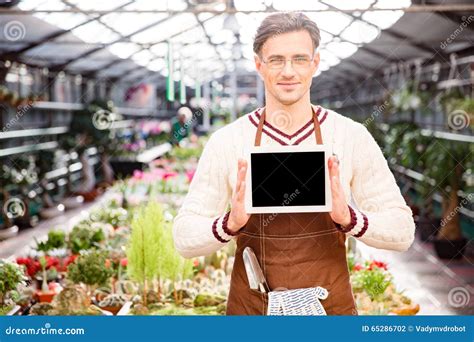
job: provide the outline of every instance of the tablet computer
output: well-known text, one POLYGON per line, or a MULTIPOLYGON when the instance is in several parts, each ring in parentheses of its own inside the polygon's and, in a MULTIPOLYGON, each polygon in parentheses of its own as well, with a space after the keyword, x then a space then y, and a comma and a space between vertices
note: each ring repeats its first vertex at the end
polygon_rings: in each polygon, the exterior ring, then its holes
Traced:
POLYGON ((332 208, 328 163, 329 151, 325 145, 316 145, 312 146, 266 146, 252 147, 247 151, 246 156, 248 163, 246 178, 245 206, 247 213, 285 213, 308 212, 330 212, 332 208))

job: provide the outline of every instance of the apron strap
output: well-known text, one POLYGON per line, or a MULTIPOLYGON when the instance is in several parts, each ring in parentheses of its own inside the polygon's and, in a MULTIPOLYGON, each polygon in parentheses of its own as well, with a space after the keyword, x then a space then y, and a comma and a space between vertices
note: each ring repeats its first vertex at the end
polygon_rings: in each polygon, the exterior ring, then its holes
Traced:
MULTIPOLYGON (((313 114, 313 120, 315 136, 316 143, 319 145, 322 145, 322 136, 319 121, 315 110, 313 106, 311 106, 313 114)), ((255 138, 255 146, 260 146, 261 144, 261 139, 265 117, 266 109, 264 108, 260 118, 255 138)), ((319 108, 318 113, 320 110, 319 108)))

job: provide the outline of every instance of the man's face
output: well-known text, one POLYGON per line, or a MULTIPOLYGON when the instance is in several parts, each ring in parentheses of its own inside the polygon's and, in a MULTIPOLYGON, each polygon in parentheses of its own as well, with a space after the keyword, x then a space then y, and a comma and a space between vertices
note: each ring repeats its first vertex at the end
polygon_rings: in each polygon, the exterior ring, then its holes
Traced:
POLYGON ((285 105, 291 105, 297 102, 309 91, 313 77, 319 65, 319 53, 314 55, 314 50, 311 38, 307 31, 303 30, 276 35, 267 40, 262 47, 260 57, 255 55, 255 61, 257 70, 263 78, 266 90, 270 95, 279 102, 285 105), (288 60, 282 68, 271 68, 268 62, 274 58, 288 60), (305 67, 290 62, 290 59, 299 58, 313 58, 309 65, 305 67))

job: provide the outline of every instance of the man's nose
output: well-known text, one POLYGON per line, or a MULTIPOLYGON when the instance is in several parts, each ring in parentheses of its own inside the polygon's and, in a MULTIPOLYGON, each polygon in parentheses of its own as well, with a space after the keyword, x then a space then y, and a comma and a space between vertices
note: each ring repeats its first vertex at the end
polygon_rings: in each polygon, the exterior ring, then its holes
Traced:
POLYGON ((282 76, 290 77, 294 75, 295 73, 295 71, 292 64, 292 60, 290 59, 285 61, 285 64, 281 72, 282 76))

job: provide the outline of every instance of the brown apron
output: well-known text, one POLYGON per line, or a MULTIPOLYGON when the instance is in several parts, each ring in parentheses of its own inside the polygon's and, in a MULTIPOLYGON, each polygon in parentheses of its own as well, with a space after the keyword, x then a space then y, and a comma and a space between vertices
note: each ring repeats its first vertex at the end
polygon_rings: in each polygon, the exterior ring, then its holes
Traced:
MULTIPOLYGON (((315 287, 320 286, 326 288, 329 292, 328 299, 320 300, 328 315, 357 315, 350 282, 346 257, 345 240, 345 234, 337 230, 328 212, 314 213, 252 214, 246 226, 241 230, 237 240, 237 247, 227 305, 227 315, 267 315, 268 295, 255 290, 250 289, 243 262, 242 254, 245 247, 251 247, 255 253, 265 276, 271 291, 315 287)), ((319 122, 313 108, 314 129, 317 144, 323 144, 319 122)), ((260 146, 263 125, 265 118, 265 111, 262 112, 255 139, 255 146, 260 146)))

